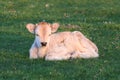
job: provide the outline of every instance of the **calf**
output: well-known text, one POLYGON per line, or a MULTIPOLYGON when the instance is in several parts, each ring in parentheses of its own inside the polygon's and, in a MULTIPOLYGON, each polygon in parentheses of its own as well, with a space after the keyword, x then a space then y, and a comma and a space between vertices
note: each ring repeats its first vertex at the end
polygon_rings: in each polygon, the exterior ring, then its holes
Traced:
POLYGON ((30 23, 26 25, 26 27, 28 30, 30 32, 34 34, 35 34, 35 39, 30 50, 30 56, 31 60, 33 57, 34 59, 37 58, 41 58, 45 57, 46 60, 64 60, 72 58, 92 58, 100 56, 98 54, 98 49, 96 45, 91 41, 85 37, 82 33, 78 31, 70 32, 69 31, 65 32, 54 33, 55 32, 56 32, 59 26, 59 24, 57 23, 50 24, 50 23, 45 22, 41 22, 35 25, 30 23), (52 34, 53 32, 54 34, 52 34))

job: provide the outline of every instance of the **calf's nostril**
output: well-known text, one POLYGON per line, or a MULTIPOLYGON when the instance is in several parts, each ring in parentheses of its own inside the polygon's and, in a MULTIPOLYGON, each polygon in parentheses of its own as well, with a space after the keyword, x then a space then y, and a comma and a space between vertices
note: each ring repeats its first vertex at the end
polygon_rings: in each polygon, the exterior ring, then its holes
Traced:
POLYGON ((47 42, 41 42, 42 47, 43 46, 46 46, 47 44, 47 42))

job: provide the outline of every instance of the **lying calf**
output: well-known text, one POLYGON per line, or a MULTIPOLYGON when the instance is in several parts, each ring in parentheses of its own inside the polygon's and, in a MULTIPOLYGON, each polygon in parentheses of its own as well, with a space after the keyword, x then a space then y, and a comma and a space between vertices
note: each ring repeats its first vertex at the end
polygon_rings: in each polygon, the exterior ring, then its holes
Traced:
POLYGON ((44 56, 46 60, 63 60, 71 58, 92 58, 100 56, 98 54, 98 49, 95 44, 85 37, 82 33, 78 31, 70 32, 64 32, 54 33, 55 32, 56 32, 59 26, 59 24, 57 23, 50 24, 50 23, 45 22, 41 22, 35 25, 33 24, 27 24, 26 27, 31 33, 35 34, 35 40, 30 50, 30 58, 40 58, 38 57, 43 58, 44 56), (54 34, 52 34, 53 32, 54 34))

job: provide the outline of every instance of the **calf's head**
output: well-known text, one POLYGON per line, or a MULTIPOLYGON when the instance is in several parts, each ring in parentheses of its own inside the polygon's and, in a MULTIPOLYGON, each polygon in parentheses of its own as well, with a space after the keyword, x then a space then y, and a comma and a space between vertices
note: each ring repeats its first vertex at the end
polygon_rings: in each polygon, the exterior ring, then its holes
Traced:
POLYGON ((35 25, 30 23, 26 25, 26 27, 28 30, 30 32, 36 35, 35 36, 35 37, 37 41, 36 40, 37 43, 36 44, 40 46, 38 47, 42 46, 42 47, 47 45, 49 41, 50 37, 51 34, 57 31, 57 30, 59 26, 59 24, 57 23, 50 24, 50 23, 45 22, 41 22, 35 25))

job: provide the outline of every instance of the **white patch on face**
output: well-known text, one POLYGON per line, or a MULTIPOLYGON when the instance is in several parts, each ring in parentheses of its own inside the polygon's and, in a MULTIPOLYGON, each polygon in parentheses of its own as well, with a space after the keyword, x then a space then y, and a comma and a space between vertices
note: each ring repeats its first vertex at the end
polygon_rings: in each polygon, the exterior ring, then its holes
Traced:
POLYGON ((41 47, 41 40, 38 33, 38 29, 36 29, 35 32, 35 43, 36 47, 39 47, 37 48, 41 47), (38 35, 37 36, 37 34, 38 34, 38 35))
POLYGON ((39 47, 37 48, 41 47, 41 42, 39 36, 35 36, 35 43, 36 47, 39 47))

